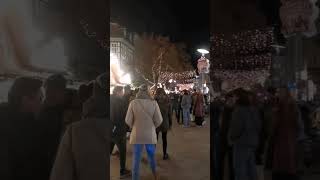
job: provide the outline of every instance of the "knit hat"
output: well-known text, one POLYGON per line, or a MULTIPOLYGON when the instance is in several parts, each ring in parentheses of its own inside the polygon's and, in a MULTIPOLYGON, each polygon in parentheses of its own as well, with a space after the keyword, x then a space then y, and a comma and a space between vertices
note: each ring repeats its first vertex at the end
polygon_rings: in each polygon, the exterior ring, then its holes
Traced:
POLYGON ((107 84, 107 78, 108 78, 106 73, 103 74, 99 75, 94 82, 93 86, 93 95, 92 97, 88 99, 88 101, 84 103, 83 108, 84 113, 83 111, 84 116, 89 117, 96 117, 103 118, 108 116, 107 106, 108 102, 108 98, 107 89, 108 85, 107 84))
POLYGON ((145 84, 144 84, 139 87, 139 91, 136 96, 137 99, 151 99, 151 98, 148 91, 148 86, 145 84))

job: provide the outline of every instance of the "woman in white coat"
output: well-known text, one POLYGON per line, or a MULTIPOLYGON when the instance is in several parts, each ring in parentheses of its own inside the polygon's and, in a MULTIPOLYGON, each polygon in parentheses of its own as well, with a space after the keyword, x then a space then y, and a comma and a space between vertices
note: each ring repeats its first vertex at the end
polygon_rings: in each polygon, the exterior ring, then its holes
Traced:
POLYGON ((156 164, 155 155, 157 140, 156 132, 156 128, 160 126, 163 120, 161 114, 160 109, 156 101, 151 98, 147 85, 142 85, 140 88, 135 100, 131 101, 128 110, 126 117, 126 122, 132 129, 130 138, 130 142, 133 146, 133 167, 132 180, 140 180, 139 174, 140 160, 141 162, 143 147, 145 146, 147 152, 150 165, 155 179, 159 178, 156 171, 156 164))

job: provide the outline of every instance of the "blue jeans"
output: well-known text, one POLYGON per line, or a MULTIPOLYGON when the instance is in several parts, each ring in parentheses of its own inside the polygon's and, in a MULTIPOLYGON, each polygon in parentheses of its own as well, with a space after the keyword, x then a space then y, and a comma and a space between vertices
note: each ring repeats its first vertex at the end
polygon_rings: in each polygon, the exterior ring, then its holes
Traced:
POLYGON ((185 127, 189 126, 190 118, 190 108, 183 108, 183 120, 184 126, 187 126, 185 127))
POLYGON ((255 156, 255 148, 251 148, 234 145, 233 149, 234 157, 234 166, 235 180, 257 180, 258 178, 256 165, 255 156))
POLYGON ((156 172, 156 162, 155 158, 156 146, 153 144, 135 144, 133 150, 133 165, 132 176, 132 180, 139 180, 140 178, 139 174, 140 168, 140 162, 142 157, 143 147, 145 146, 147 153, 151 169, 153 174, 157 173, 156 172))

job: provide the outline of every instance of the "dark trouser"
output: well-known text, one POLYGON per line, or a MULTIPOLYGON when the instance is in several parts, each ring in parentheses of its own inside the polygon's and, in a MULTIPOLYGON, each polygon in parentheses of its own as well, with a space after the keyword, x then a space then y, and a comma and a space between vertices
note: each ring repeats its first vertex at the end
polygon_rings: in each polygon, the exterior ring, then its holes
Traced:
POLYGON ((221 112, 220 109, 215 106, 211 105, 210 108, 210 122, 212 122, 210 125, 211 132, 210 135, 213 138, 210 138, 211 147, 210 152, 212 160, 211 159, 212 164, 210 167, 212 173, 211 174, 211 179, 215 179, 219 180, 221 178, 220 169, 221 168, 219 163, 220 161, 220 139, 220 131, 219 120, 221 112))
POLYGON ((113 150, 115 145, 117 146, 120 154, 120 173, 122 173, 126 168, 126 136, 116 139, 112 140, 111 144, 111 148, 110 153, 111 154, 113 150))
POLYGON ((267 151, 265 157, 265 169, 270 170, 272 169, 273 159, 273 142, 274 144, 273 138, 270 138, 266 143, 267 147, 267 151))
POLYGON ((201 126, 204 120, 204 118, 202 117, 195 117, 195 122, 197 126, 201 126))
POLYGON ((173 110, 175 113, 178 125, 179 123, 180 125, 180 114, 181 110, 180 109, 182 108, 178 107, 173 107, 173 110))
MULTIPOLYGON (((162 134, 163 150, 163 155, 166 155, 167 153, 167 132, 161 132, 162 134)), ((157 140, 159 136, 159 134, 160 132, 157 132, 157 140)))
POLYGON ((221 180, 224 180, 225 178, 224 170, 225 166, 225 157, 229 158, 228 159, 228 164, 227 171, 229 175, 229 179, 232 180, 234 180, 234 170, 233 166, 234 168, 233 161, 233 152, 232 147, 227 148, 229 149, 223 150, 223 152, 221 152, 220 169, 221 180))
POLYGON ((265 153, 266 146, 267 140, 267 136, 266 134, 262 132, 259 137, 259 142, 256 152, 256 161, 258 162, 255 162, 259 165, 260 165, 264 162, 264 158, 263 157, 265 153))
POLYGON ((257 170, 256 166, 255 157, 255 150, 256 149, 243 146, 239 146, 235 145, 233 148, 234 157, 233 155, 234 163, 233 161, 234 166, 235 180, 257 180, 258 178, 257 170))
POLYGON ((294 180, 299 180, 299 177, 297 175, 285 173, 278 172, 274 172, 273 174, 272 172, 272 180, 283 180, 287 179, 294 180))

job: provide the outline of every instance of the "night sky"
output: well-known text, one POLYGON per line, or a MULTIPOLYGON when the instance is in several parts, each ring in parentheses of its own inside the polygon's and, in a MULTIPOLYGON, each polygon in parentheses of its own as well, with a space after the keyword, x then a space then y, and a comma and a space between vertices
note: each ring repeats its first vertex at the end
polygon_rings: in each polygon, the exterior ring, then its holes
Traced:
MULTIPOLYGON (((210 0, 184 1, 178 0, 110 0, 111 9, 110 18, 111 16, 111 21, 119 23, 123 26, 127 27, 130 31, 141 33, 144 32, 152 32, 170 37, 172 41, 179 42, 183 42, 187 44, 189 53, 192 57, 194 63, 199 56, 195 49, 202 48, 209 49, 210 45, 209 41, 210 31, 210 27, 219 28, 224 23, 228 26, 233 27, 237 26, 238 21, 234 21, 230 22, 230 19, 224 18, 223 12, 227 17, 234 13, 238 13, 238 16, 243 16, 242 20, 246 25, 242 28, 250 28, 246 26, 251 25, 252 16, 256 16, 254 12, 242 12, 247 10, 244 6, 240 9, 234 6, 241 5, 238 0, 224 1, 226 0, 218 0, 214 1, 216 4, 210 2, 210 0), (218 9, 211 9, 211 11, 219 13, 215 15, 218 19, 211 18, 210 9, 210 4, 216 6, 218 2, 221 4, 226 4, 222 7, 218 6, 218 9), (213 21, 216 20, 217 24, 209 20, 213 21), (225 10, 222 8, 228 8, 225 10)), ((279 10, 280 4, 280 0, 245 0, 242 5, 246 4, 250 6, 256 7, 257 12, 265 16, 266 24, 268 26, 280 25, 279 10)))
POLYGON ((188 50, 194 61, 200 56, 196 51, 197 48, 205 48, 209 49, 209 0, 186 1, 176 0, 111 0, 111 21, 117 22, 134 32, 152 32, 170 37, 173 42, 184 42, 188 46, 188 50))

